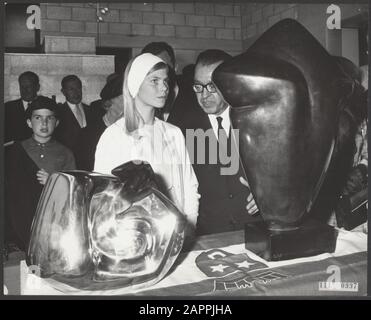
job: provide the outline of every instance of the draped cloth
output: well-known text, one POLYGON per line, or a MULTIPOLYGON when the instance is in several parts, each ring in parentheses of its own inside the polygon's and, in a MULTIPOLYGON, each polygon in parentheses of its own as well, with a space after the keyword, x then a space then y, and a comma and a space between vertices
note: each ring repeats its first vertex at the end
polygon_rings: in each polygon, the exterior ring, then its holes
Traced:
MULTIPOLYGON (((242 297, 249 296, 364 296, 367 292, 367 234, 361 232, 339 231, 335 253, 326 253, 315 256, 275 262, 268 262, 249 251, 245 249, 243 232, 232 232, 203 236, 197 242, 193 251, 182 253, 175 262, 175 266, 165 278, 150 288, 132 293, 136 296, 236 296, 242 297), (339 282, 329 291, 325 284, 335 280, 339 282), (339 270, 340 279, 331 278, 334 269, 339 270)), ((21 263, 21 273, 27 277, 22 288, 22 294, 39 295, 47 294, 52 295, 68 294, 85 295, 120 295, 120 288, 105 291, 79 290, 67 284, 63 284, 52 279, 40 279, 25 271, 25 264, 21 263)))

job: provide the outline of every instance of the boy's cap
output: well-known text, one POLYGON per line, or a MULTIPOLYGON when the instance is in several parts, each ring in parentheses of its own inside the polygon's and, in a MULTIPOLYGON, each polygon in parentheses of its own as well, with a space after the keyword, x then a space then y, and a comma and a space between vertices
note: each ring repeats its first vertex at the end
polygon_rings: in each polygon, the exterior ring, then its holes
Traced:
POLYGON ((29 105, 30 106, 26 109, 25 116, 26 114, 26 119, 30 119, 33 111, 41 109, 47 109, 52 111, 57 118, 58 116, 58 110, 57 103, 52 99, 48 98, 44 96, 37 96, 37 98, 32 101, 29 105))
POLYGON ((113 76, 112 77, 112 78, 108 80, 101 92, 100 95, 103 100, 109 100, 113 98, 117 97, 123 94, 123 74, 117 74, 113 76))

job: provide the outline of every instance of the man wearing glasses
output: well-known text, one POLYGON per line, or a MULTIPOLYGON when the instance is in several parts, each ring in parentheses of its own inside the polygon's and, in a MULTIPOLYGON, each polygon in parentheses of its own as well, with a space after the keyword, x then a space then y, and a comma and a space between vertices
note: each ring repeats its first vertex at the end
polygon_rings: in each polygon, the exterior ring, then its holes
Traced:
MULTIPOLYGON (((194 159, 194 169, 199 182, 199 191, 201 195, 197 231, 198 235, 205 234, 223 232, 243 229, 246 222, 252 222, 261 218, 256 214, 258 210, 247 183, 242 166, 238 165, 237 173, 224 175, 220 171, 224 164, 218 157, 216 163, 209 160, 214 156, 208 153, 212 150, 207 146, 214 140, 219 149, 224 148, 234 142, 229 113, 231 108, 225 101, 211 80, 212 74, 218 65, 231 57, 230 55, 221 50, 210 49, 200 53, 196 61, 193 88, 199 105, 201 109, 198 114, 193 114, 193 118, 185 121, 186 128, 208 130, 212 130, 213 133, 208 135, 209 140, 205 145, 205 163, 199 163, 197 155, 194 159), (221 137, 221 133, 226 135, 226 139, 221 137)), ((233 153, 233 148, 225 149, 233 153)), ((198 148, 194 146, 193 151, 198 148)))

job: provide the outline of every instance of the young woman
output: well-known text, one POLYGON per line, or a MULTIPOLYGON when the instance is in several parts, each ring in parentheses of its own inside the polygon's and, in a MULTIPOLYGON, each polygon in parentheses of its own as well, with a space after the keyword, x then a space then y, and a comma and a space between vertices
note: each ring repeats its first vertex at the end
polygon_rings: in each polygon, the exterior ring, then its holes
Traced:
POLYGON ((124 116, 105 130, 98 143, 96 150, 94 171, 109 175, 112 169, 128 161, 135 160, 143 160, 150 163, 158 179, 161 191, 173 201, 180 211, 186 215, 190 227, 186 233, 189 238, 197 223, 199 197, 198 190, 198 182, 187 154, 184 138, 179 128, 155 117, 155 110, 164 107, 169 92, 168 79, 168 68, 165 62, 158 57, 149 53, 144 53, 131 60, 125 71, 123 89, 124 116))

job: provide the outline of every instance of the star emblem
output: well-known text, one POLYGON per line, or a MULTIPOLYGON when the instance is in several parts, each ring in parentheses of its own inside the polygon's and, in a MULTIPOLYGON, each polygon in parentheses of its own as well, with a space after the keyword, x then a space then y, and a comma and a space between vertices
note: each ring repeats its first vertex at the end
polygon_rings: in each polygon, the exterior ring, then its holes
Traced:
POLYGON ((227 268, 228 268, 228 266, 221 264, 215 266, 211 266, 212 272, 224 272, 224 269, 227 268))
POLYGON ((238 263, 235 264, 240 268, 245 268, 249 269, 250 267, 251 266, 255 264, 256 263, 249 263, 249 262, 245 260, 245 261, 238 263))

